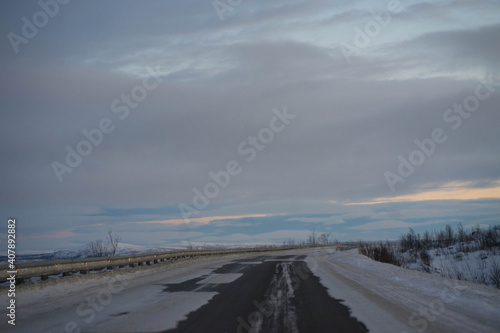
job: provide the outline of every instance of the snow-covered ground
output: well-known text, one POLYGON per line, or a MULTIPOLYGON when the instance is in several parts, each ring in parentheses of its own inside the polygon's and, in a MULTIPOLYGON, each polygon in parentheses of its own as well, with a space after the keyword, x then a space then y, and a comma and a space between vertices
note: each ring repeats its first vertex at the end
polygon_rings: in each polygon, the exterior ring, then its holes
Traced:
POLYGON ((498 332, 500 327, 500 290, 487 286, 425 273, 374 261, 360 254, 355 249, 344 252, 332 252, 322 250, 307 258, 308 264, 314 274, 320 277, 321 282, 327 287, 331 296, 343 300, 352 309, 353 315, 366 324, 371 332, 498 332))
MULTIPOLYGON (((204 276, 214 283, 230 283, 239 277, 232 273, 231 279, 222 279, 212 273, 216 269, 238 258, 252 258, 252 254, 210 258, 203 258, 175 263, 83 276, 75 276, 19 286, 16 295, 17 314, 15 327, 8 325, 5 318, 0 322, 0 332, 79 332, 101 332, 160 331, 172 328, 189 313, 201 307, 217 294, 216 292, 164 292, 164 284, 169 283, 179 283, 204 276)), ((306 249, 278 253, 283 254, 306 255, 306 261, 313 274, 317 275, 332 297, 343 300, 351 309, 354 316, 364 323, 371 332, 497 332, 500 325, 500 290, 486 286, 406 269, 374 261, 357 253, 356 249, 343 252, 326 249, 306 249)), ((7 304, 7 295, 2 291, 0 304, 7 304)))
POLYGON ((407 268, 417 270, 424 271, 432 274, 436 274, 456 279, 463 280, 500 287, 500 249, 494 248, 487 250, 478 250, 471 252, 460 251, 459 246, 456 245, 445 248, 437 248, 426 251, 429 255, 429 261, 430 265, 426 265, 418 255, 415 262, 407 265, 407 268))
MULTIPOLYGON (((16 293, 16 327, 7 324, 7 320, 3 319, 0 323, 0 332, 48 332, 52 333, 65 332, 126 332, 143 332, 160 331, 175 328, 177 322, 186 318, 187 314, 206 304, 217 293, 213 292, 180 292, 173 294, 163 292, 165 283, 179 283, 204 275, 209 275, 213 270, 232 260, 236 256, 223 256, 197 259, 168 264, 141 267, 130 270, 108 272, 92 275, 76 275, 61 279, 53 279, 42 282, 18 286, 16 293), (127 319, 121 319, 120 315, 134 313, 127 319)), ((1 293, 0 304, 7 304, 8 300, 6 293, 1 293)))

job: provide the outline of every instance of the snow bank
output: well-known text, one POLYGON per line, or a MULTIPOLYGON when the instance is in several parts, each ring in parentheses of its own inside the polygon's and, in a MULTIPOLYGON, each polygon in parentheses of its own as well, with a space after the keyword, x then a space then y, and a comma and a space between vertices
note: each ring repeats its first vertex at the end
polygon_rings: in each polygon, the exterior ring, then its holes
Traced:
POLYGON ((371 332, 497 332, 500 325, 500 291, 491 287, 410 270, 388 264, 377 262, 359 254, 354 250, 343 252, 327 250, 317 250, 307 257, 307 262, 312 272, 320 278, 332 297, 345 300, 346 305, 351 308, 354 316, 365 323, 371 332))

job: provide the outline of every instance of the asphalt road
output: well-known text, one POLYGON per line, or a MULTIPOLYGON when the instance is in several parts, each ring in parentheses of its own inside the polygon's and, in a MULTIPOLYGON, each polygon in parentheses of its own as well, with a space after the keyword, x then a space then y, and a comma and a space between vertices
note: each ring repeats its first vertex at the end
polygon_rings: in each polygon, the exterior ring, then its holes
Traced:
MULTIPOLYGON (((317 277, 313 275, 305 261, 310 251, 289 251, 252 255, 244 255, 228 257, 217 257, 130 269, 51 280, 21 286, 16 301, 16 326, 7 325, 6 321, 0 322, 0 332, 45 332, 49 333, 118 332, 179 332, 202 333, 295 332, 367 332, 365 325, 352 316, 342 301, 332 298, 317 277)), ((6 299, 6 295, 1 295, 0 304, 6 299)))
POLYGON ((207 274, 176 284, 164 284, 164 291, 169 293, 184 292, 218 292, 209 302, 190 314, 173 329, 164 332, 240 332, 367 332, 365 325, 350 315, 349 309, 338 300, 329 296, 326 289, 311 272, 303 260, 306 256, 278 255, 235 260, 207 274))
MULTIPOLYGON (((353 251, 338 252, 326 249, 305 249, 296 251, 211 257, 83 275, 75 275, 61 279, 53 279, 20 285, 16 291, 16 326, 9 325, 5 317, 0 323, 0 332, 32 333, 137 332, 244 332, 366 332, 368 326, 371 332, 498 332, 499 323, 500 293, 494 288, 423 273, 373 261, 353 251), (354 318, 345 304, 353 307, 354 318), (329 295, 345 298, 345 302, 329 295)), ((0 304, 7 304, 7 293, 0 293, 0 304)))

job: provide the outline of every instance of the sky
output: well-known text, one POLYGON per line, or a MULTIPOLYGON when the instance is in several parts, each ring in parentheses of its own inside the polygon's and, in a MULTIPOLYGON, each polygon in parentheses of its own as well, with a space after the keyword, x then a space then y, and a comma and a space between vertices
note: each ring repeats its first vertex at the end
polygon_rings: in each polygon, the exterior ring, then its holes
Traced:
MULTIPOLYGON (((442 229, 445 225, 484 226, 500 224, 500 112, 500 5, 497 0, 376 1, 298 0, 281 1, 245 0, 98 1, 58 0, 25 1, 7 0, 0 2, 0 122, 1 218, 17 217, 17 249, 22 252, 75 249, 104 236, 109 228, 122 236, 123 246, 165 246, 171 244, 229 244, 281 243, 288 240, 304 241, 313 229, 340 241, 396 239, 410 227, 418 231, 442 229)), ((2 242, 6 246, 7 226, 0 231, 2 242)))

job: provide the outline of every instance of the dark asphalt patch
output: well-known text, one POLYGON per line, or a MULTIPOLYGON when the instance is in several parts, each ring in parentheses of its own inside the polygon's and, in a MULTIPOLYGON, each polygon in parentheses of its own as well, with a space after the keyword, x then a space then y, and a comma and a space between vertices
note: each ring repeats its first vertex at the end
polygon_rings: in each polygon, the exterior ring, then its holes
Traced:
POLYGON ((201 285, 197 283, 207 278, 207 275, 203 275, 203 276, 185 281, 181 283, 171 284, 164 284, 165 288, 162 290, 165 292, 171 292, 192 291, 212 291, 210 290, 199 290, 202 288, 206 287, 210 287, 210 285, 205 284, 201 285))
POLYGON ((264 261, 264 260, 269 258, 270 257, 260 256, 259 257, 255 257, 246 259, 239 259, 235 261, 242 263, 243 262, 253 262, 264 261))
POLYGON ((280 256, 275 256, 271 258, 267 258, 267 259, 278 260, 282 260, 291 259, 297 257, 294 255, 284 255, 280 256))
POLYGON ((313 275, 307 266, 305 262, 294 262, 295 269, 291 271, 304 273, 309 276, 305 279, 300 279, 298 286, 294 286, 295 290, 295 294, 294 301, 298 316, 298 327, 300 332, 369 332, 364 324, 351 316, 350 309, 341 303, 343 300, 332 298, 328 293, 327 289, 320 282, 319 278, 313 275))
MULTIPOLYGON (((185 332, 195 333, 226 332, 246 333, 255 328, 259 327, 261 332, 290 332, 298 330, 300 332, 367 332, 366 326, 355 318, 351 316, 349 308, 341 303, 342 301, 329 296, 327 290, 312 273, 303 261, 280 261, 298 257, 293 256, 265 257, 274 260, 252 265, 233 262, 215 270, 216 274, 233 273, 242 273, 243 275, 231 283, 215 284, 196 284, 210 275, 206 275, 177 284, 165 284, 165 291, 171 292, 182 291, 214 291, 218 293, 206 304, 197 310, 189 313, 186 319, 178 323, 177 328, 166 331, 170 333, 185 332)), ((260 259, 254 258, 250 261, 257 261, 260 259)))
POLYGON ((129 312, 120 312, 122 313, 114 314, 113 314, 109 316, 116 317, 121 316, 129 314, 129 312))
MULTIPOLYGON (((254 310, 253 300, 263 296, 272 277, 276 263, 274 262, 268 262, 256 265, 244 265, 248 268, 240 272, 244 274, 232 283, 215 285, 213 291, 219 292, 208 303, 197 310, 188 314, 187 319, 180 322, 176 329, 169 330, 165 332, 188 332, 192 333, 229 332, 236 332, 238 325, 236 320, 239 316, 247 314, 254 310)), ((173 286, 169 285, 167 289, 169 292, 173 286)), ((190 287, 186 283, 184 287, 190 287)))
MULTIPOLYGON (((200 277, 191 279, 180 283, 172 284, 164 284, 163 292, 179 292, 183 291, 206 292, 212 292, 214 291, 219 292, 219 287, 224 285, 222 284, 197 284, 201 281, 207 278, 210 274, 208 275, 204 275, 200 277)), ((214 270, 213 273, 219 274, 242 273, 246 270, 250 269, 254 265, 234 263, 230 263, 223 266, 214 270)))
POLYGON ((215 270, 214 273, 221 274, 236 273, 240 273, 245 270, 252 266, 253 265, 236 263, 232 263, 223 266, 215 270))

